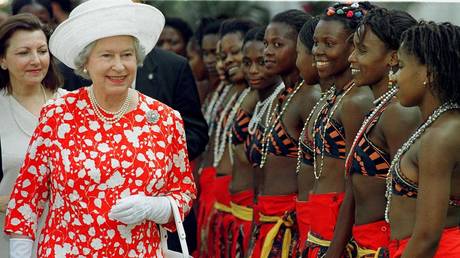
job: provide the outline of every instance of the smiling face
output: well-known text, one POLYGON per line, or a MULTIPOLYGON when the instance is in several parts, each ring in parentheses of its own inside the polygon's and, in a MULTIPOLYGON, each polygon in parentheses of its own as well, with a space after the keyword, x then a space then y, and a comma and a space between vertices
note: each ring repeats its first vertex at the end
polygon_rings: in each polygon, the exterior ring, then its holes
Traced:
POLYGON ((163 49, 169 51, 171 51, 179 55, 185 56, 186 54, 186 45, 181 33, 176 29, 172 27, 168 26, 165 26, 162 32, 158 41, 158 46, 163 49))
POLYGON ((397 85, 399 86, 399 90, 397 96, 401 104, 401 105, 409 107, 419 105, 422 101, 424 96, 429 88, 429 86, 424 84, 424 82, 427 82, 427 69, 426 65, 421 64, 419 60, 413 55, 409 55, 406 50, 401 46, 399 51, 398 51, 399 69, 396 75, 397 77, 397 85))
POLYGON ((95 88, 105 91, 106 94, 119 94, 127 90, 132 84, 136 75, 137 66, 137 62, 134 44, 134 39, 130 36, 114 36, 97 40, 89 56, 86 64, 86 68, 95 88))
POLYGON ((297 42, 297 54, 296 65, 300 73, 300 75, 306 84, 310 85, 318 83, 319 79, 319 77, 317 69, 313 65, 314 60, 313 56, 310 51, 302 42, 298 37, 297 42))
POLYGON ((240 33, 228 33, 221 38, 221 58, 223 61, 224 69, 228 75, 230 81, 234 83, 238 83, 244 80, 244 74, 241 67, 242 63, 243 55, 241 50, 243 43, 242 38, 240 33))
POLYGON ((265 47, 264 52, 264 56, 265 66, 270 73, 280 75, 290 74, 293 70, 297 69, 296 64, 296 55, 297 33, 293 28, 283 23, 273 22, 268 25, 265 31, 264 40, 265 47))
POLYGON ((354 49, 349 58, 349 62, 351 63, 352 75, 356 86, 375 85, 381 82, 388 83, 388 75, 390 68, 392 55, 395 51, 388 50, 383 41, 381 41, 369 27, 360 27, 359 32, 364 34, 361 43, 357 33, 354 33, 353 39, 354 49))
POLYGON ((333 20, 320 20, 315 30, 313 38, 314 40, 314 45, 312 50, 320 78, 327 79, 333 76, 338 77, 343 74, 350 71, 348 58, 354 47, 348 39, 350 34, 341 22, 333 20))
POLYGON ((47 40, 45 35, 42 30, 30 31, 19 30, 12 35, 8 41, 8 46, 5 52, 5 56, 1 60, 2 66, 7 68, 10 78, 10 82, 13 87, 18 84, 23 85, 36 85, 41 83, 47 74, 50 62, 50 56, 48 50, 47 40))
POLYGON ((277 75, 270 75, 264 65, 264 57, 263 53, 264 49, 264 45, 262 41, 253 40, 246 42, 243 48, 243 69, 245 76, 246 80, 252 88, 259 90, 264 89, 275 84, 277 81, 277 75))

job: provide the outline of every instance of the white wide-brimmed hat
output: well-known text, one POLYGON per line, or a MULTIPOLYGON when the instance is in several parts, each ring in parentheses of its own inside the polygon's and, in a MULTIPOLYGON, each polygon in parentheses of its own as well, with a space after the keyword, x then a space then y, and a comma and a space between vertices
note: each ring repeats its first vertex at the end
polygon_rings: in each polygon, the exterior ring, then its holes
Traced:
POLYGON ((165 21, 164 15, 157 9, 150 5, 135 3, 130 0, 89 0, 76 7, 70 14, 68 18, 57 27, 51 36, 49 46, 51 53, 66 65, 74 69, 76 68, 74 63, 77 56, 87 45, 99 39, 113 36, 124 35, 129 35, 138 39, 140 44, 144 49, 146 54, 150 52, 157 42, 164 25, 165 21))

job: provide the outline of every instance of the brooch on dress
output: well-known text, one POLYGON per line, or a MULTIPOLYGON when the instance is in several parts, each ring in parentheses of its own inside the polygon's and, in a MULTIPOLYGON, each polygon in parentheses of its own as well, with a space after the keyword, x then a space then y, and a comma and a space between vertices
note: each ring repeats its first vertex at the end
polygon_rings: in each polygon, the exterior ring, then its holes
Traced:
POLYGON ((158 111, 154 110, 150 110, 146 112, 146 116, 147 120, 148 121, 152 123, 156 123, 159 119, 160 115, 159 115, 158 111))

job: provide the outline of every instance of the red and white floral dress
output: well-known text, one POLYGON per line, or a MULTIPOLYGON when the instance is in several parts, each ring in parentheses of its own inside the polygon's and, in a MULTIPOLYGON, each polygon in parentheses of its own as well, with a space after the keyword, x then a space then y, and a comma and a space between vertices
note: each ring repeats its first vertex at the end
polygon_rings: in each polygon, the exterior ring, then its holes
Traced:
MULTIPOLYGON (((190 210, 196 190, 189 164, 182 121, 178 112, 163 104, 140 93, 137 107, 123 116, 120 121, 112 125, 104 124, 95 114, 86 89, 83 88, 57 99, 43 108, 38 126, 31 140, 25 161, 15 185, 8 208, 5 224, 5 232, 28 236, 35 240, 37 218, 42 215, 44 202, 49 199, 50 210, 39 243, 38 257, 163 257, 159 246, 160 238, 157 225, 150 221, 129 225, 110 219, 108 213, 117 200, 135 194, 144 194, 148 196, 172 196, 178 204, 182 217, 190 210)), ((173 230, 175 226, 172 221, 166 228, 173 230)))

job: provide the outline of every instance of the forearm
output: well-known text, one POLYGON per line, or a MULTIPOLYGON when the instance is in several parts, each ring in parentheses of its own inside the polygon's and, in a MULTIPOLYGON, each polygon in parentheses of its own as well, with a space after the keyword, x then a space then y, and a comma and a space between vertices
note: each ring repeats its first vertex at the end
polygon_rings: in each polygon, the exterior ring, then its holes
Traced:
POLYGON ((342 257, 342 255, 351 237, 352 233, 352 228, 354 224, 354 213, 355 207, 354 198, 351 186, 351 182, 347 182, 347 188, 346 188, 344 200, 341 206, 337 220, 333 238, 330 246, 325 257, 328 258, 342 257))
POLYGON ((414 257, 421 258, 429 258, 434 257, 436 251, 439 244, 439 239, 436 238, 428 235, 422 238, 415 236, 412 236, 406 248, 403 253, 402 258, 410 258, 414 257))

